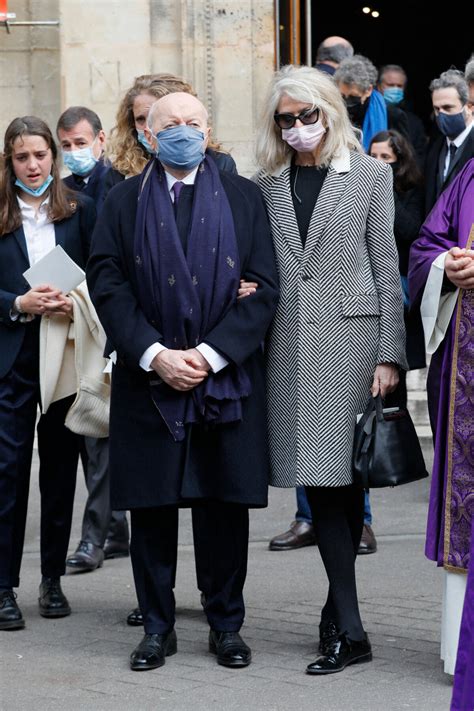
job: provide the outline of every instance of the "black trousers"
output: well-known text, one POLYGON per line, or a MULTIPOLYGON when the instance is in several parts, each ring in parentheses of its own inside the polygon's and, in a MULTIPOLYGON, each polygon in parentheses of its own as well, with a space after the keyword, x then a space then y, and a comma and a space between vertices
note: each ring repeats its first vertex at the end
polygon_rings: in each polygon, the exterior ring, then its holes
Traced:
MULTIPOLYGON (((18 587, 25 532, 33 444, 38 405, 40 400, 38 367, 39 361, 39 324, 34 323, 28 327, 22 348, 10 372, 0 380, 0 587, 18 587)), ((38 450, 40 459, 39 482, 41 501, 41 571, 44 576, 58 577, 64 574, 71 526, 78 460, 81 438, 73 433, 64 426, 65 416, 75 396, 71 396, 52 404, 45 415, 41 416, 38 425, 38 450)))
POLYGON ((102 548, 107 537, 118 542, 128 543, 129 534, 128 529, 128 524, 125 511, 111 511, 110 496, 109 451, 109 438, 99 438, 85 437, 84 441, 87 454, 87 465, 84 469, 88 496, 83 516, 81 539, 102 548))
MULTIPOLYGON (((199 523, 202 545, 199 559, 205 563, 208 577, 205 612, 211 628, 217 631, 238 631, 242 625, 245 613, 243 590, 247 569, 249 522, 247 507, 219 502, 206 502, 195 506, 200 509, 199 523)), ((138 602, 143 615, 145 632, 163 634, 173 628, 175 621, 175 605, 174 590, 176 574, 179 508, 174 506, 146 509, 135 509, 131 511, 131 557, 138 602)))
POLYGON ((327 600, 321 615, 322 622, 330 619, 336 622, 340 632, 347 634, 350 639, 359 640, 363 638, 364 632, 359 611, 355 573, 355 561, 361 538, 364 518, 364 490, 353 485, 338 487, 305 487, 307 497, 311 510, 318 546, 329 581, 329 588, 327 600))

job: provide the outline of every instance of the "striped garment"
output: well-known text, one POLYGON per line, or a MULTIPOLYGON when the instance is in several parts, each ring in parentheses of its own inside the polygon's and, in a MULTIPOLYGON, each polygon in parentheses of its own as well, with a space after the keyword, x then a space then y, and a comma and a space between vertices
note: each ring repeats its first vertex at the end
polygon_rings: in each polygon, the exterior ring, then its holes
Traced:
POLYGON ((296 485, 341 486, 352 483, 352 446, 356 414, 365 409, 376 363, 393 362, 406 368, 403 311, 397 253, 393 231, 394 209, 392 170, 386 165, 362 154, 347 151, 332 161, 313 213, 304 250, 301 242, 290 190, 290 165, 283 166, 274 174, 260 172, 255 178, 263 193, 271 225, 280 278, 280 302, 268 337, 267 360, 268 415, 272 476, 271 485, 292 488, 296 485))

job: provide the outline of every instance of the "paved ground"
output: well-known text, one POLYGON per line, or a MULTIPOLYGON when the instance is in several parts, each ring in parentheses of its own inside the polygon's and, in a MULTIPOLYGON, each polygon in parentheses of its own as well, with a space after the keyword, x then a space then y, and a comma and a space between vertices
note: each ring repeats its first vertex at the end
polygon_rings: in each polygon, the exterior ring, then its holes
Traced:
MULTIPOLYGON (((186 511, 182 516, 177 587, 177 628, 179 652, 161 669, 139 674, 129 671, 128 655, 141 638, 142 630, 125 626, 126 614, 135 603, 129 560, 108 561, 99 572, 65 577, 63 586, 73 608, 72 616, 59 620, 46 620, 38 615, 36 598, 39 579, 39 552, 37 478, 33 476, 31 502, 19 600, 27 623, 26 630, 0 634, 0 707, 1 711, 98 710, 189 710, 290 711, 316 709, 327 711, 448 711, 452 684, 442 671, 439 655, 439 627, 442 573, 422 555, 429 484, 427 480, 395 490, 375 491, 372 496, 379 553, 360 558, 357 565, 362 614, 374 648, 374 661, 322 679, 304 675, 305 665, 316 657, 318 615, 326 592, 325 576, 316 547, 285 553, 268 552, 267 539, 286 528, 294 513, 293 491, 272 490, 269 509, 252 515, 249 575, 246 588, 247 614, 243 635, 253 649, 254 661, 248 669, 230 670, 217 666, 207 649, 207 628, 196 591, 190 520, 186 511)), ((77 541, 85 492, 80 476, 71 549, 77 541)), ((419 402, 419 420, 423 426, 423 402, 419 402)))

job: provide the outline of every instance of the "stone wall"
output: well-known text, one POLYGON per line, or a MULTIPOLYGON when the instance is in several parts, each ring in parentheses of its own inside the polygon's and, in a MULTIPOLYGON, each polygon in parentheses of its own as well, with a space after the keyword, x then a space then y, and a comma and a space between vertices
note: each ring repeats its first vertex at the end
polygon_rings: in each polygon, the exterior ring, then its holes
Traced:
POLYGON ((38 114, 54 125, 61 110, 72 104, 86 104, 98 112, 106 129, 112 128, 118 101, 137 75, 152 72, 170 72, 180 74, 190 81, 209 110, 214 134, 233 153, 241 172, 248 174, 253 171, 253 140, 263 92, 273 69, 274 55, 274 31, 273 0, 149 0, 10 0, 9 11, 16 12, 18 20, 60 20, 59 28, 39 28, 13 27, 10 35, 0 28, 0 130, 2 134, 12 117, 28 113, 38 114))

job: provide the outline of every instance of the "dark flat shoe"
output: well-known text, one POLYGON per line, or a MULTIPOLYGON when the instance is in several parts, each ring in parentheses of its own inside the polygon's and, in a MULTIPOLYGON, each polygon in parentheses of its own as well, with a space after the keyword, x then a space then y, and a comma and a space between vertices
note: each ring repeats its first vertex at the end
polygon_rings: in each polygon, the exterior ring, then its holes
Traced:
POLYGON ((177 651, 177 639, 175 629, 166 634, 145 634, 141 642, 132 653, 130 657, 130 668, 135 671, 149 670, 161 667, 165 664, 165 657, 175 655, 177 651))
POLYGON ((303 521, 293 521, 290 526, 289 530, 274 537, 269 544, 269 550, 274 551, 284 551, 293 550, 316 544, 316 537, 313 525, 303 521))
POLYGON ((106 539, 104 546, 104 558, 105 560, 117 558, 129 557, 129 545, 128 541, 118 541, 110 539, 106 539))
POLYGON ((131 626, 143 626, 143 616, 139 607, 134 608, 127 616, 127 624, 131 626))
POLYGON ((209 638, 209 651, 217 656, 217 660, 218 664, 228 667, 234 668, 245 667, 249 665, 251 661, 251 650, 245 643, 237 632, 218 632, 210 629, 209 638))
POLYGON ((320 638, 318 650, 323 655, 332 649, 332 647, 339 637, 339 631, 336 623, 334 620, 328 619, 320 623, 319 628, 320 638))
POLYGON ((92 543, 84 541, 81 541, 73 554, 66 559, 66 565, 68 569, 68 572, 81 573, 94 571, 102 566, 104 559, 104 551, 98 546, 92 543))
POLYGON ((25 628, 25 623, 21 611, 16 602, 16 594, 11 590, 5 590, 0 593, 0 630, 17 630, 25 628))
POLYGON ((349 665, 357 663, 368 662, 372 660, 372 652, 370 643, 366 635, 363 640, 357 641, 351 640, 345 635, 340 635, 336 642, 332 644, 332 648, 327 648, 325 653, 316 659, 312 664, 307 666, 306 673, 316 675, 324 675, 339 672, 343 670, 349 665))
POLYGON ((71 614, 71 609, 67 599, 62 591, 59 578, 48 578, 44 577, 40 585, 39 592, 39 611, 41 616, 48 618, 59 618, 67 616, 71 614))

